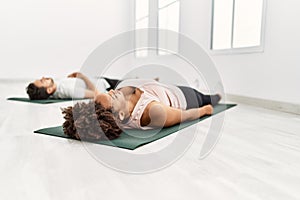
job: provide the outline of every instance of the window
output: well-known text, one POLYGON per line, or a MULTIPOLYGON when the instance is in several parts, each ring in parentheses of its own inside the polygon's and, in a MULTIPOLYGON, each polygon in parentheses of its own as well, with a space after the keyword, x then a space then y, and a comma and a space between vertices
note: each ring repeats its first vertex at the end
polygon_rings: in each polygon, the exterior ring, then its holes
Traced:
MULTIPOLYGON (((159 29, 165 29, 177 32, 179 32, 179 5, 180 7, 179 2, 178 0, 159 0, 158 13, 158 25, 159 29)), ((178 38, 169 37, 167 33, 163 33, 158 35, 158 46, 161 48, 166 47, 167 49, 171 49, 176 51, 177 53, 178 51, 178 42, 179 38, 177 37, 178 38)), ((165 55, 169 54, 168 52, 159 50, 158 53, 160 55, 165 55)))
POLYGON ((212 32, 211 43, 211 50, 227 50, 236 51, 245 50, 252 51, 262 50, 263 26, 264 13, 265 1, 263 0, 213 0, 212 32))
MULTIPOLYGON (((135 29, 140 29, 149 28, 149 0, 136 0, 135 3, 135 29)), ((142 34, 141 34, 137 32, 135 36, 135 40, 136 44, 140 44, 142 46, 147 46, 148 42, 148 35, 142 34)), ((145 57, 148 55, 148 51, 146 50, 137 50, 136 52, 136 56, 139 57, 145 57)))
MULTIPOLYGON (((152 27, 161 29, 165 29, 177 32, 179 32, 180 6, 180 0, 135 0, 135 29, 140 29, 152 27)), ((148 34, 140 34, 137 30, 135 37, 136 46, 146 46, 154 41, 159 48, 164 49, 171 49, 177 52, 178 48, 179 38, 169 37, 167 32, 163 32, 159 34, 152 35, 148 34)), ((136 50, 136 57, 145 57, 154 53, 151 51, 143 50, 136 50)), ((154 54, 159 55, 166 55, 171 53, 161 50, 159 50, 154 54)))

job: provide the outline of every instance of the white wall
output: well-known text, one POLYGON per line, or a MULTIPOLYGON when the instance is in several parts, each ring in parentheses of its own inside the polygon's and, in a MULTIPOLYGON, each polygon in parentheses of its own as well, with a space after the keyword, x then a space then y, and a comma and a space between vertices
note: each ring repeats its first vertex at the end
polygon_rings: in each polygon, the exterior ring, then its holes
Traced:
MULTIPOLYGON (((79 69, 91 51, 104 41, 119 33, 132 29, 132 5, 129 0, 43 0, 11 0, 9 1, 0 1, 0 78, 20 78, 25 79, 39 77, 43 75, 50 75, 56 77, 61 77, 70 72, 79 69)), ((212 57, 222 77, 226 93, 300 104, 300 55, 300 30, 298 21, 300 17, 300 1, 296 0, 269 0, 267 7, 265 46, 263 53, 227 55, 216 55, 212 57)), ((181 0, 181 32, 190 37, 209 51, 211 14, 211 0, 181 0)))
POLYGON ((2 0, 0 3, 0 70, 1 68, 0 78, 18 78, 23 79, 39 77, 45 75, 56 77, 62 77, 71 72, 79 69, 89 54, 99 45, 104 41, 117 34, 128 30, 129 18, 129 0, 12 0, 6 1, 2 0))
MULTIPOLYGON (((271 100, 300 104, 300 29, 299 25, 300 13, 300 1, 296 0, 269 0, 267 3, 267 12, 265 38, 265 47, 263 53, 224 55, 214 55, 212 57, 223 79, 224 86, 227 93, 271 100)), ((211 0, 182 0, 181 19, 181 32, 187 35, 193 39, 207 50, 209 50, 210 38, 211 14, 211 0)))

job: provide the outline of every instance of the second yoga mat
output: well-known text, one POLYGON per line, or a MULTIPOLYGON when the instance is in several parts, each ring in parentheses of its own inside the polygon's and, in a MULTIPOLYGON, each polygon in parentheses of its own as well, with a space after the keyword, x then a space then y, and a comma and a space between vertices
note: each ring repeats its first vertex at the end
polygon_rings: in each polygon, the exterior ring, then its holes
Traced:
POLYGON ((30 100, 29 98, 17 97, 9 97, 11 98, 7 98, 7 100, 18 101, 32 103, 41 104, 45 104, 56 103, 69 101, 76 100, 84 100, 82 99, 53 99, 37 100, 30 100))

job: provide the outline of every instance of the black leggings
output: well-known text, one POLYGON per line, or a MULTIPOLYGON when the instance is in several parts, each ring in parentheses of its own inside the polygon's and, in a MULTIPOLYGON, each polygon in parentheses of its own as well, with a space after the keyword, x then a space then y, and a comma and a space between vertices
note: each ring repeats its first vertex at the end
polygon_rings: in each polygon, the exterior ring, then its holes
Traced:
MULTIPOLYGON (((187 103, 187 107, 186 109, 194 108, 198 108, 203 106, 206 105, 210 104, 214 106, 215 105, 220 101, 220 96, 218 95, 205 95, 195 89, 189 87, 183 86, 177 86, 183 93, 185 97, 187 103)), ((110 87, 106 89, 108 91, 112 89, 115 89, 116 87, 122 80, 115 79, 111 79, 106 77, 101 77, 103 78, 109 83, 110 87)))
POLYGON ((215 105, 220 101, 220 96, 218 95, 205 95, 195 89, 189 87, 183 86, 177 86, 183 93, 186 99, 187 104, 187 108, 185 109, 197 108, 210 104, 214 106, 215 105))
POLYGON ((116 87, 119 83, 120 82, 123 80, 113 79, 112 79, 105 77, 101 77, 104 79, 109 83, 110 87, 106 89, 108 91, 112 89, 115 89, 116 87))

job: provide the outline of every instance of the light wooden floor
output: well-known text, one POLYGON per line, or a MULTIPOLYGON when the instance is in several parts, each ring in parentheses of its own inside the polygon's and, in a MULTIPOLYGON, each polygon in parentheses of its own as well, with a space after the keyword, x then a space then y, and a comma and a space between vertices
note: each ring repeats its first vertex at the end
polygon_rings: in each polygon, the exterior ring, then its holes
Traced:
MULTIPOLYGON (((1 98, 0 109, 0 199, 26 199, 30 200, 37 199, 107 199, 145 199, 149 200, 160 199, 196 200, 203 199, 257 200, 276 199, 285 200, 300 199, 300 116, 268 110, 240 104, 236 107, 227 111, 221 138, 213 152, 204 160, 199 159, 200 147, 203 141, 203 134, 209 125, 210 120, 206 120, 198 124, 199 128, 198 136, 188 151, 177 161, 172 165, 162 170, 153 173, 141 175, 134 175, 118 172, 108 168, 95 160, 79 142, 74 142, 64 139, 34 134, 33 130, 45 127, 60 125, 63 121, 59 108, 73 104, 69 103, 46 105, 36 105, 18 102, 9 102, 4 99, 10 96, 24 96, 25 82, 18 82, 0 81, 1 98)), ((166 144, 172 136, 140 148, 135 152, 147 152, 166 144)))

